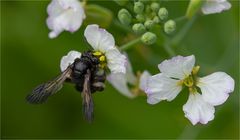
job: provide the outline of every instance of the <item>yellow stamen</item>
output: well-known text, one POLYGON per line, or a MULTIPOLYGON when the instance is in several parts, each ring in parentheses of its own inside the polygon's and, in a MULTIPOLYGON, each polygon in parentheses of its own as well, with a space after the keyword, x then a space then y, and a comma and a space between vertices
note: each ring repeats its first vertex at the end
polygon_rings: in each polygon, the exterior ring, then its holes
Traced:
POLYGON ((101 55, 99 59, 102 63, 103 62, 107 59, 104 58, 106 57, 102 55, 102 57, 101 55))
POLYGON ((98 51, 97 51, 92 54, 95 56, 99 56, 103 55, 102 52, 98 51))
POLYGON ((200 68, 200 66, 195 66, 192 71, 193 75, 196 75, 198 72, 200 68))
POLYGON ((190 76, 185 79, 184 80, 184 84, 188 87, 192 87, 194 83, 192 76, 190 76))

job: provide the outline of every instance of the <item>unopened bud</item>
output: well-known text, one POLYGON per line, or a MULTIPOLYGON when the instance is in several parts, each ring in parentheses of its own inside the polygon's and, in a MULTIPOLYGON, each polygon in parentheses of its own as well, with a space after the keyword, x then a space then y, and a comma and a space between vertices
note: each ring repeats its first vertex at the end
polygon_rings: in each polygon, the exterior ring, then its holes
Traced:
POLYGON ((165 33, 169 34, 173 33, 176 29, 176 22, 173 20, 168 20, 166 23, 165 21, 164 28, 165 33))
POLYGON ((145 32, 146 30, 145 26, 141 23, 137 23, 133 25, 132 30, 137 34, 141 34, 145 32))
POLYGON ((160 23, 160 20, 158 16, 156 16, 153 18, 153 22, 157 24, 160 23))
POLYGON ((152 11, 157 12, 158 12, 158 11, 160 7, 160 6, 157 2, 153 2, 151 5, 151 7, 152 11))
POLYGON ((118 13, 118 18, 122 24, 127 25, 129 25, 131 23, 132 19, 132 17, 130 13, 125 9, 121 9, 118 13))
POLYGON ((154 25, 154 22, 152 20, 149 20, 145 21, 144 25, 147 29, 151 29, 154 25))
POLYGON ((168 17, 168 10, 167 9, 163 7, 164 8, 160 8, 158 12, 158 17, 159 15, 160 20, 162 20, 162 21, 167 19, 168 17))
POLYGON ((142 35, 141 40, 144 44, 150 45, 155 43, 157 39, 157 37, 154 33, 150 32, 146 32, 146 33, 142 35))
POLYGON ((146 21, 145 20, 145 16, 141 14, 140 14, 136 15, 136 17, 137 21, 142 22, 146 21))
POLYGON ((135 2, 134 5, 134 12, 137 14, 141 14, 143 12, 144 8, 144 4, 141 2, 135 2))

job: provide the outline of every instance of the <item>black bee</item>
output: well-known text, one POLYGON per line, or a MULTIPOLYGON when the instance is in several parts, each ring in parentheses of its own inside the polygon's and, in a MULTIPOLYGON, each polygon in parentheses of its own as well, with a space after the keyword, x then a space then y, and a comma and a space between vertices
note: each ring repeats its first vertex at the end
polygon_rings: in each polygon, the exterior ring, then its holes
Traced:
POLYGON ((66 70, 64 71, 58 76, 52 80, 42 84, 36 87, 26 98, 26 99, 29 103, 36 104, 40 104, 46 102, 49 96, 53 95, 54 94, 61 89, 62 86, 65 81, 70 82, 74 84, 77 91, 81 92, 82 98, 83 112, 85 116, 86 119, 91 122, 93 119, 93 106, 94 108, 92 96, 91 94, 97 91, 103 91, 105 87, 105 84, 106 76, 104 67, 102 67, 102 62, 100 58, 101 54, 96 55, 95 56, 93 51, 87 51, 87 52, 82 53, 81 58, 76 58, 72 64, 68 66, 66 70))

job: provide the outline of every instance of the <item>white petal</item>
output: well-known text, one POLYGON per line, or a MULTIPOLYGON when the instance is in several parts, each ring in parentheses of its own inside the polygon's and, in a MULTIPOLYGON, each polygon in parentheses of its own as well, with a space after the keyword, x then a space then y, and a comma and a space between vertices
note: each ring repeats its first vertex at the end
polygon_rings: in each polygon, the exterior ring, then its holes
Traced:
POLYGON ((186 117, 190 120, 193 125, 197 124, 199 122, 203 124, 205 124, 214 119, 214 113, 215 111, 214 106, 211 105, 203 100, 202 95, 201 95, 198 93, 190 93, 187 103, 183 106, 183 110, 185 114, 185 118, 186 117))
POLYGON ((177 56, 172 58, 168 60, 166 60, 159 64, 158 67, 160 71, 169 77, 181 79, 183 79, 190 74, 194 66, 195 62, 195 56, 193 55, 185 57, 181 56, 177 56))
POLYGON ((79 29, 82 23, 83 19, 85 19, 85 14, 80 2, 77 0, 51 0, 53 1, 49 4, 47 9, 48 13, 47 24, 50 30, 53 30, 49 33, 49 37, 52 38, 54 38, 58 36, 61 32, 65 30, 67 31, 74 32, 79 29))
POLYGON ((71 51, 65 56, 63 56, 60 63, 60 67, 61 71, 64 71, 67 67, 73 63, 76 58, 80 58, 81 57, 81 53, 76 51, 71 51))
POLYGON ((146 85, 145 91, 148 97, 148 103, 151 104, 155 104, 163 100, 171 101, 178 95, 182 88, 180 85, 178 85, 179 80, 172 79, 168 77, 162 73, 159 74, 155 75, 154 75, 148 78, 147 83, 147 87, 146 85), (155 102, 152 102, 153 101, 155 102))
POLYGON ((143 91, 145 91, 146 87, 147 87, 147 81, 150 76, 151 78, 151 75, 146 69, 141 75, 139 84, 139 88, 143 91))
POLYGON ((123 73, 111 73, 111 74, 107 76, 107 79, 112 85, 113 86, 122 94, 127 97, 132 98, 136 96, 134 95, 130 92, 127 84, 126 77, 124 76, 127 76, 123 73))
POLYGON ((114 73, 126 73, 126 69, 127 61, 126 56, 125 56, 119 52, 119 50, 115 48, 113 48, 109 50, 105 53, 107 60, 107 65, 111 72, 114 73))
POLYGON ((209 103, 215 106, 224 103, 227 99, 229 95, 229 93, 233 92, 234 88, 234 81, 230 76, 223 72, 216 72, 212 74, 202 78, 200 78, 197 86, 201 88, 202 95, 204 100, 209 103))
POLYGON ((95 50, 96 50, 100 51, 104 53, 110 49, 115 48, 115 41, 112 35, 104 29, 101 28, 100 29, 98 25, 94 24, 90 25, 88 25, 85 30, 84 35, 88 42, 94 49, 95 50))
POLYGON ((126 57, 126 78, 127 82, 133 85, 136 84, 137 80, 137 79, 133 71, 131 63, 129 59, 128 58, 127 54, 125 52, 124 54, 126 57))
POLYGON ((231 4, 226 0, 207 0, 202 7, 202 10, 203 14, 207 14, 205 15, 209 14, 220 13, 226 10, 229 10, 231 8, 231 4))

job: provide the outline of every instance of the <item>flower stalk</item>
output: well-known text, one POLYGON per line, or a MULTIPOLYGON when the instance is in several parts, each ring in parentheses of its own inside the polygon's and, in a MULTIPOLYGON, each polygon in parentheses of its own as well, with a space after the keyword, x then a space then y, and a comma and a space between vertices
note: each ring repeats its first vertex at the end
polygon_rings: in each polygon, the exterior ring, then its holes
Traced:
POLYGON ((189 30, 192 26, 196 20, 198 16, 197 15, 195 16, 189 20, 187 22, 183 28, 178 32, 179 33, 175 35, 171 41, 171 43, 173 46, 177 46, 184 38, 189 30))
POLYGON ((141 41, 141 38, 137 38, 119 47, 121 51, 125 51, 133 47, 133 46, 141 41))

